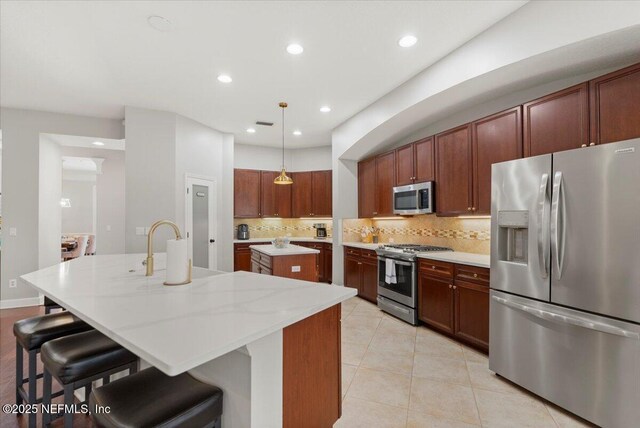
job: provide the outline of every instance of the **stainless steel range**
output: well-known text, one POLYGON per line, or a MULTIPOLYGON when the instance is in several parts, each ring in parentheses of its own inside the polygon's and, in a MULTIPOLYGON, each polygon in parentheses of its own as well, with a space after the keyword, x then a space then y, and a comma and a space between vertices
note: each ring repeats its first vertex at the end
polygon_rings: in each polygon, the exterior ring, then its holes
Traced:
POLYGON ((419 254, 434 251, 452 251, 452 248, 412 244, 391 244, 382 246, 376 250, 378 257, 378 307, 382 310, 399 318, 413 325, 417 325, 417 259, 419 254))

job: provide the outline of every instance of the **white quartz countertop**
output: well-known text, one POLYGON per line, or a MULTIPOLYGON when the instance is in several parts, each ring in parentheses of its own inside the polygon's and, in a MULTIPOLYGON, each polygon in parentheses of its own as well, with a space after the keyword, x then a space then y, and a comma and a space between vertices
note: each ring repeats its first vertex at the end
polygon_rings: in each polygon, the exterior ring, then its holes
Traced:
POLYGON ((418 254, 419 258, 436 260, 468 265, 486 268, 490 268, 490 256, 481 254, 452 251, 445 251, 441 252, 436 252, 422 253, 418 254))
POLYGON ((251 245, 250 248, 257 251, 270 256, 287 256, 307 254, 317 254, 321 251, 314 249, 300 246, 296 245, 289 245, 283 248, 278 248, 271 244, 267 245, 251 245))
POLYGON ((169 375, 176 375, 189 370, 355 296, 356 289, 239 271, 231 273, 218 272, 194 268, 193 283, 182 286, 164 286, 165 254, 155 254, 156 273, 147 278, 142 264, 143 254, 103 255, 83 257, 21 276, 20 280, 29 284, 135 354, 169 375))
POLYGON ((374 250, 378 248, 384 244, 376 243, 372 243, 352 242, 343 242, 343 246, 359 248, 363 249, 374 250))
MULTIPOLYGON (((299 237, 289 237, 290 242, 299 242, 322 243, 332 243, 332 238, 324 238, 324 239, 309 237, 311 238, 299 237)), ((275 237, 273 238, 252 238, 245 240, 234 239, 233 243, 269 243, 276 239, 275 237)))

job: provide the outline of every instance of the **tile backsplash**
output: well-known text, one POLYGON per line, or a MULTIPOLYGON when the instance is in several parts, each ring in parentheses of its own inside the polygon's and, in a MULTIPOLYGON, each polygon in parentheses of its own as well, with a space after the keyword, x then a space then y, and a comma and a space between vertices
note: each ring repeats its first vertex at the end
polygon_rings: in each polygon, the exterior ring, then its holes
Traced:
POLYGON ((455 250, 473 253, 484 254, 490 254, 490 218, 482 218, 437 217, 433 215, 418 216, 396 219, 345 219, 342 223, 343 242, 360 242, 362 239, 360 234, 362 227, 369 227, 374 226, 380 228, 379 242, 384 243, 411 243, 451 247, 455 250))
POLYGON ((239 224, 248 224, 251 238, 273 238, 281 236, 304 237, 313 237, 317 234, 312 224, 321 223, 325 223, 327 227, 327 232, 329 236, 333 236, 332 223, 332 219, 300 219, 294 218, 290 219, 280 218, 271 218, 267 219, 258 218, 254 219, 234 219, 234 236, 236 236, 237 228, 239 224))

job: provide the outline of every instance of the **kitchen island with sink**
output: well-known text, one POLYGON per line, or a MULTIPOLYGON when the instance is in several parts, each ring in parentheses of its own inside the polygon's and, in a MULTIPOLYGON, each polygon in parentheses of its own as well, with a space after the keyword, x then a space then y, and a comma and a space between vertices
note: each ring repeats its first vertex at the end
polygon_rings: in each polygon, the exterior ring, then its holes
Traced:
POLYGON ((296 427, 312 420, 320 426, 331 426, 339 417, 341 409, 340 303, 357 294, 352 289, 309 282, 245 272, 227 273, 194 268, 192 283, 181 286, 164 286, 164 254, 157 254, 155 275, 145 277, 142 254, 86 256, 24 275, 21 279, 139 357, 143 361, 172 376, 187 372, 199 380, 216 385, 224 391, 223 426, 228 427, 296 427))

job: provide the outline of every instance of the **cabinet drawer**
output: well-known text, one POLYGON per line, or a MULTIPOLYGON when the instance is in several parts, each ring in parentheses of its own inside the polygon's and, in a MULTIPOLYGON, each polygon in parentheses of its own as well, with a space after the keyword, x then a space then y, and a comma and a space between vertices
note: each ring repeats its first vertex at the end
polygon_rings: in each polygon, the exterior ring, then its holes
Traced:
POLYGON ((377 260, 377 254, 375 251, 363 249, 362 248, 361 253, 362 257, 366 259, 375 260, 377 260))
POLYGON ((271 257, 267 255, 261 254, 260 255, 260 264, 267 268, 271 268, 271 257))
POLYGON ((361 251, 359 248, 349 247, 345 247, 345 254, 347 255, 354 256, 358 257, 361 256, 361 251))
POLYGON ((455 264, 455 277, 456 281, 460 280, 469 282, 481 285, 489 286, 490 278, 489 269, 467 265, 463 265, 455 264))
POLYGON ((437 276, 445 278, 453 278, 454 266, 453 264, 445 262, 430 260, 425 260, 421 260, 419 265, 421 271, 428 273, 431 275, 437 276))
POLYGON ((234 250, 237 251, 251 251, 250 246, 251 245, 253 244, 248 243, 243 243, 241 244, 238 243, 234 244, 234 250))

